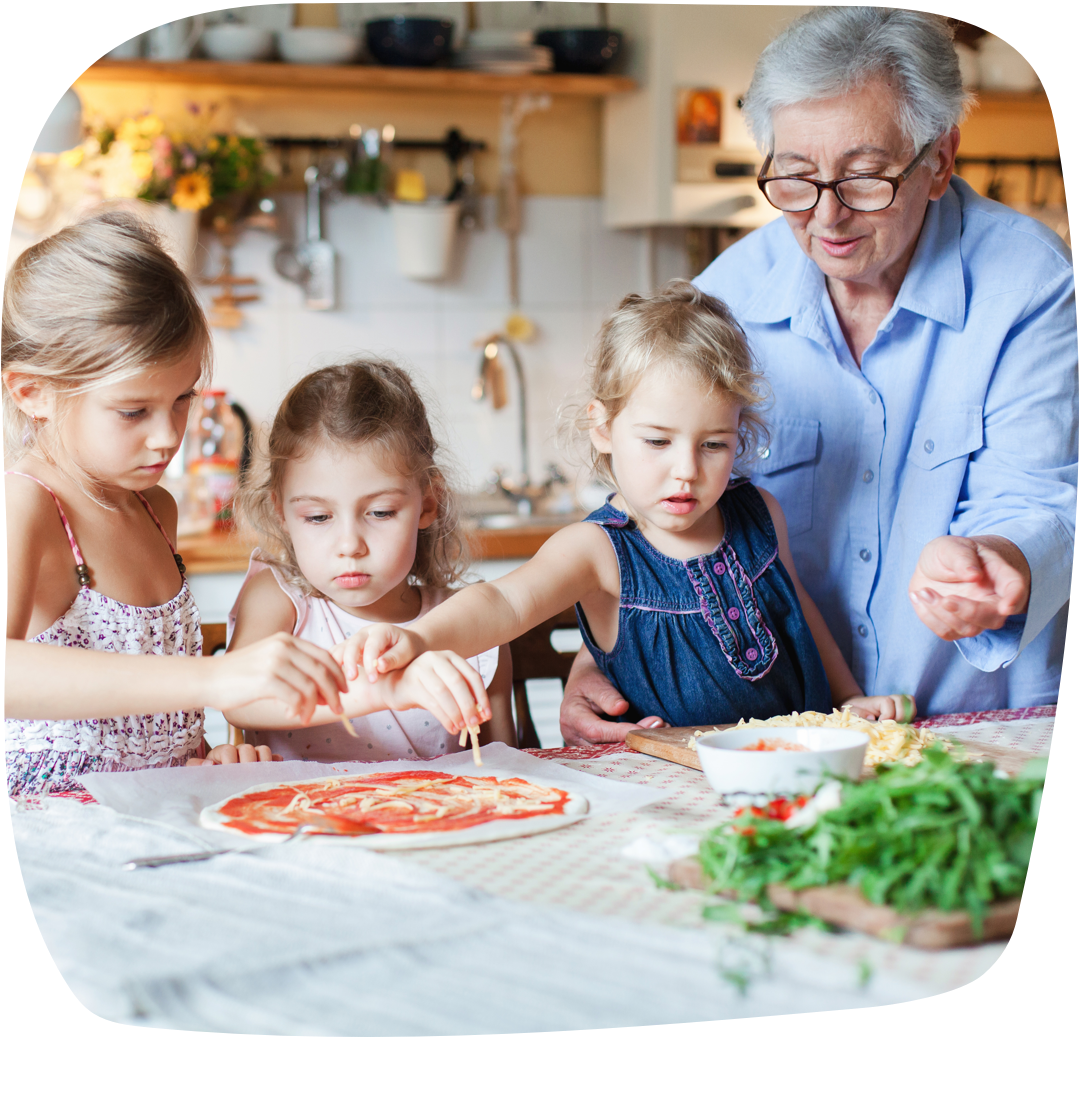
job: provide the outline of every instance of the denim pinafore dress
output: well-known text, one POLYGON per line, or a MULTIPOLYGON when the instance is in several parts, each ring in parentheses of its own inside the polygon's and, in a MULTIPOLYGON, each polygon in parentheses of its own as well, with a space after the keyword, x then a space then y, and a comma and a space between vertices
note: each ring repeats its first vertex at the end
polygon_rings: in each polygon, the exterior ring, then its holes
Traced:
POLYGON ((832 711, 831 695, 824 668, 790 578, 778 556, 778 544, 771 516, 758 490, 746 480, 734 480, 718 501, 726 532, 716 552, 682 561, 663 554, 650 544, 626 513, 607 504, 584 520, 601 525, 610 540, 619 564, 621 590, 616 644, 610 653, 597 648, 579 603, 576 609, 583 640, 597 664, 630 704, 621 720, 636 721, 650 715, 660 716, 674 727, 736 722, 741 718, 764 718, 804 710, 832 711))

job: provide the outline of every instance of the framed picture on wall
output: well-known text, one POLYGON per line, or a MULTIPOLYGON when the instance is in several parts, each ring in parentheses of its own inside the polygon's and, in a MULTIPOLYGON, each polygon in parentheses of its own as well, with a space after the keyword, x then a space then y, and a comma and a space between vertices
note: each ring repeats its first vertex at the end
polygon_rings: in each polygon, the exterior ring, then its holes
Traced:
POLYGON ((696 87, 677 89, 677 141, 679 145, 719 144, 721 137, 721 117, 722 93, 719 89, 696 87))

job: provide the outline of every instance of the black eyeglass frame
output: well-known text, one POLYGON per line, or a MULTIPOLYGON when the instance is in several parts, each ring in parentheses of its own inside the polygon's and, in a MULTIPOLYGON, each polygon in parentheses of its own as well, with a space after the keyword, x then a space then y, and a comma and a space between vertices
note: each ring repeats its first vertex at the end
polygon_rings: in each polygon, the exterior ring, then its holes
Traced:
POLYGON ((804 213, 813 210, 820 203, 821 195, 824 190, 831 190, 843 207, 859 213, 875 213, 885 210, 894 202, 898 188, 911 174, 924 158, 936 142, 936 138, 926 144, 897 176, 853 175, 826 182, 800 176, 766 176, 774 154, 769 153, 757 177, 757 184, 762 193, 771 206, 786 213, 804 213), (846 203, 836 189, 841 184, 852 180, 875 180, 888 183, 892 188, 892 196, 887 204, 872 210, 861 210, 846 203), (814 186, 817 190, 817 196, 811 205, 795 210, 784 209, 770 199, 766 190, 766 184, 781 180, 790 180, 814 186))

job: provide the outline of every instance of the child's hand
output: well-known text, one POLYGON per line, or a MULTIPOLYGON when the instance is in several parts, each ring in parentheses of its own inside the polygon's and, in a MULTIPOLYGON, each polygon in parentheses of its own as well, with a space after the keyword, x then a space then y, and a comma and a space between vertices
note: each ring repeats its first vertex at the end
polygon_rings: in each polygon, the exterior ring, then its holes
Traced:
POLYGON ((417 636, 408 629, 388 624, 375 624, 358 631, 344 642, 340 643, 331 650, 331 654, 341 666, 347 680, 355 680, 362 664, 369 681, 376 684, 379 675, 403 668, 428 650, 417 636))
POLYGON ((189 758, 186 765, 191 766, 261 762, 282 761, 282 756, 271 753, 271 747, 264 745, 255 746, 248 744, 226 744, 211 749, 204 758, 189 758))
POLYGON ((290 715, 305 723, 311 719, 318 704, 325 704, 336 714, 343 712, 339 693, 347 691, 348 686, 341 668, 328 651, 305 640, 280 632, 243 648, 215 658, 206 658, 208 672, 212 674, 207 705, 225 711, 263 700, 277 700, 284 703, 290 715))
POLYGON ((387 680, 391 690, 392 706, 396 709, 414 707, 429 710, 450 733, 458 733, 465 728, 474 727, 491 718, 491 707, 481 676, 467 661, 451 651, 430 651, 422 654, 387 680))
POLYGON ((910 723, 916 717, 916 706, 914 697, 904 694, 895 694, 887 696, 853 696, 843 701, 841 707, 850 707, 854 714, 873 721, 891 719, 901 723, 910 723))

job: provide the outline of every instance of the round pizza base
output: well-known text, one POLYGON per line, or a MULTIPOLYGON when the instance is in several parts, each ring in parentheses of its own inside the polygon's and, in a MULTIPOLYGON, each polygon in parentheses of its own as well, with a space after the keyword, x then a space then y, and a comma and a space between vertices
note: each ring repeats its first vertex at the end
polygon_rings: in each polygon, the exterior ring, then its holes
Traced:
MULTIPOLYGON (((332 833, 311 833, 308 838, 320 838, 372 850, 390 851, 457 846, 517 838, 554 830, 574 824, 588 814, 589 807, 587 798, 577 792, 561 790, 569 795, 562 812, 524 818, 496 820, 460 829, 444 831, 347 835, 332 833)), ((292 783, 276 782, 254 786, 202 809, 199 823, 206 828, 225 832, 232 836, 256 842, 280 843, 289 838, 289 833, 267 832, 250 833, 233 827, 221 810, 225 805, 239 797, 280 787, 320 784, 328 779, 323 778, 292 783)), ((529 781, 539 788, 560 788, 547 786, 529 781)), ((505 776, 494 773, 485 776, 505 776)))

